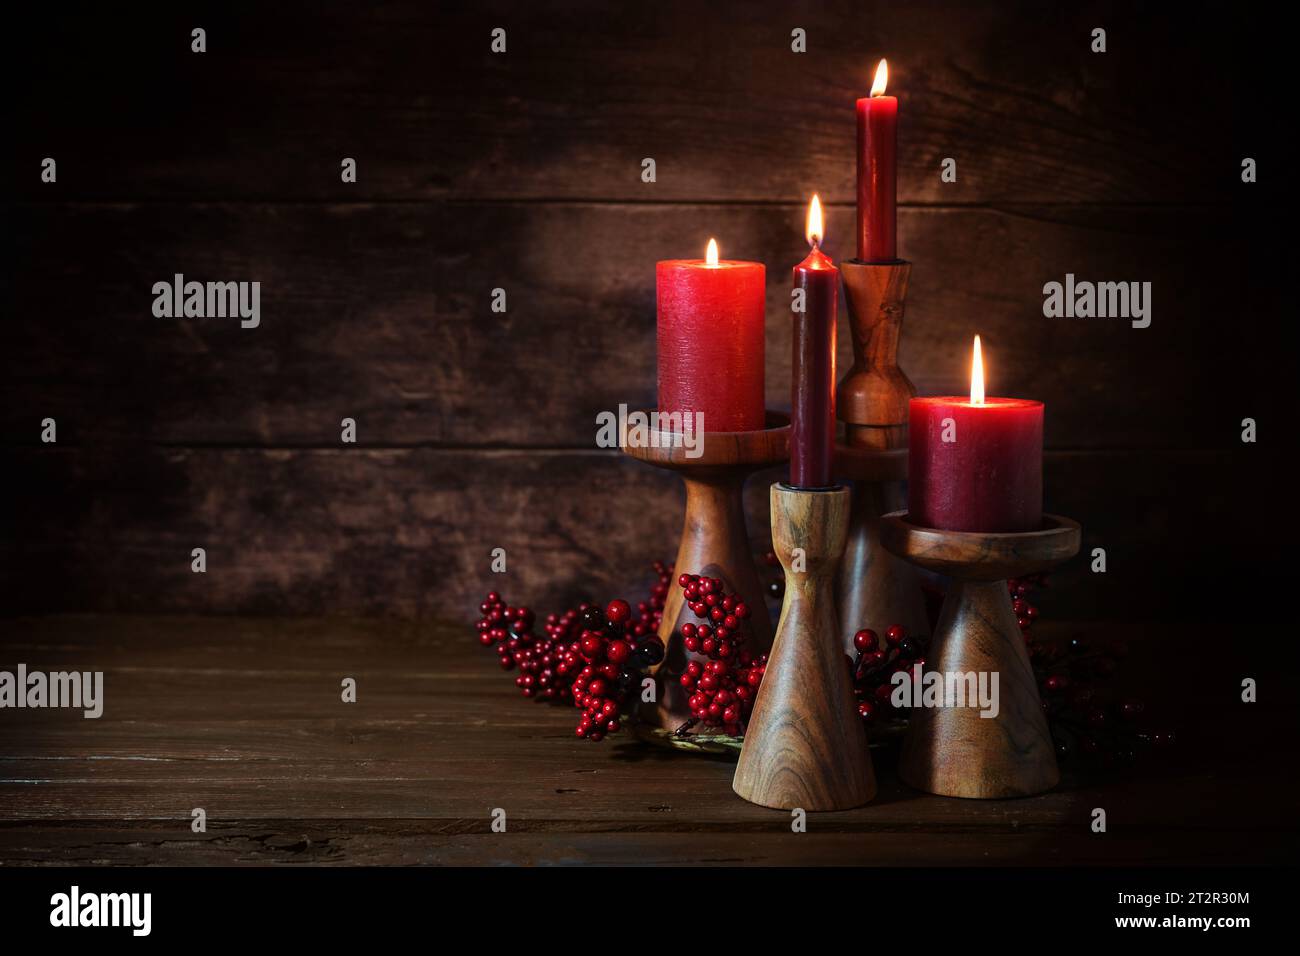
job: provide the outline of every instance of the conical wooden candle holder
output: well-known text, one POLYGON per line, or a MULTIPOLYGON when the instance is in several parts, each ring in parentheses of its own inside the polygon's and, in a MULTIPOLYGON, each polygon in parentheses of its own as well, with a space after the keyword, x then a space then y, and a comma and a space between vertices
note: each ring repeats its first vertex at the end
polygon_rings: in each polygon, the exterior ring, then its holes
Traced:
POLYGON ((926 672, 998 674, 996 717, 984 717, 977 706, 916 707, 912 710, 900 764, 900 775, 910 785, 935 794, 985 799, 1025 796, 1050 790, 1059 780, 1054 749, 1037 690, 1037 685, 1007 588, 1006 579, 1047 570, 1078 553, 1081 535, 1080 526, 1068 518, 1044 514, 1042 531, 1000 534, 944 531, 911 525, 902 511, 885 516, 881 523, 881 541, 891 552, 919 566, 953 578, 926 655, 926 672))
MULTIPOLYGON (((665 433, 651 433, 650 447, 624 446, 622 450, 635 459, 680 473, 686 489, 685 518, 675 564, 675 573, 698 573, 721 579, 728 592, 740 595, 751 609, 750 625, 755 653, 765 653, 771 644, 771 621, 746 531, 742 495, 745 479, 754 471, 789 460, 789 416, 768 411, 766 429, 749 432, 704 432, 699 457, 690 459, 681 444, 674 446, 665 433)), ((642 705, 637 716, 657 726, 674 731, 691 719, 688 697, 678 680, 691 656, 681 642, 680 625, 692 619, 675 584, 670 588, 658 633, 666 648, 665 659, 654 669, 657 701, 642 705)))
POLYGON ((879 541, 879 517, 904 505, 903 483, 907 475, 907 436, 908 404, 916 390, 898 364, 897 356, 911 267, 907 261, 872 263, 851 260, 841 265, 855 362, 837 388, 837 417, 845 423, 845 441, 836 450, 836 476, 852 482, 853 501, 845 553, 837 579, 837 599, 842 621, 842 642, 846 652, 853 654, 853 633, 865 627, 881 630, 897 623, 916 636, 929 631, 920 579, 914 569, 882 548, 879 541))
POLYGON ((773 545, 785 571, 785 597, 773 647, 746 732, 732 786, 736 793, 750 802, 779 809, 838 810, 861 806, 874 796, 875 784, 865 733, 857 711, 850 677, 839 635, 839 621, 834 603, 833 579, 845 542, 849 509, 848 489, 803 490, 776 483, 771 488, 773 545))

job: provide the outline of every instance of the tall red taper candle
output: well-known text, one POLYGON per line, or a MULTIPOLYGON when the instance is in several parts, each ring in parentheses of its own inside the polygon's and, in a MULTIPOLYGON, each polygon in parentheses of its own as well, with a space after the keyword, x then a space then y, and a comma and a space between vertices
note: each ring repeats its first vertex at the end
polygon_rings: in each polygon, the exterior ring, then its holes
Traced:
POLYGON ((1042 457, 1044 404, 1038 401, 984 397, 982 356, 976 335, 970 397, 913 398, 910 403, 909 523, 951 531, 992 533, 1037 531, 1042 527, 1042 457))
POLYGON ((794 312, 792 372, 791 461, 790 485, 800 489, 823 488, 832 486, 832 468, 835 428, 834 392, 835 370, 835 332, 839 271, 819 247, 824 232, 819 198, 814 194, 808 213, 807 238, 812 247, 810 253, 793 271, 794 288, 803 290, 803 311, 794 312))
POLYGON ((882 59, 878 66, 870 95, 857 100, 857 221, 858 230, 857 259, 864 262, 892 261, 897 258, 896 235, 896 161, 898 102, 896 97, 884 95, 888 72, 886 61, 882 59))
POLYGON ((658 377, 658 409, 662 412, 703 413, 703 429, 714 432, 758 431, 765 426, 764 361, 765 266, 760 263, 718 259, 716 241, 710 240, 705 260, 660 260, 656 268, 658 377))

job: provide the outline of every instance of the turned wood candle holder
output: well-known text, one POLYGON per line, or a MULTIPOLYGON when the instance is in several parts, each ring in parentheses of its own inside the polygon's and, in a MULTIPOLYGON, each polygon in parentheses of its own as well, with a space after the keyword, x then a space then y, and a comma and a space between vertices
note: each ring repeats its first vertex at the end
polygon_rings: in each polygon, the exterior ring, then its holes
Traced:
POLYGON ((875 782, 865 734, 859 717, 841 640, 833 590, 834 572, 844 550, 850 506, 848 489, 802 490, 776 482, 770 489, 773 544, 785 572, 785 594, 777 632, 745 736, 733 782, 733 791, 750 802, 779 809, 838 810, 861 806, 875 795, 875 782), (802 554, 802 565, 794 556, 802 554))
POLYGON ((929 630, 920 578, 912 567, 880 547, 879 516, 905 506, 904 481, 907 475, 907 426, 910 400, 917 391, 898 364, 897 355, 911 266, 907 261, 872 263, 851 260, 841 265, 855 362, 837 388, 837 417, 846 424, 845 442, 836 449, 836 476, 852 481, 853 500, 845 552, 835 588, 842 622, 842 641, 845 652, 854 653, 853 636, 860 628, 882 629, 898 623, 917 636, 929 630))
MULTIPOLYGON (((742 492, 748 474, 789 460, 790 416, 768 410, 765 429, 747 432, 704 432, 697 458, 689 458, 683 445, 671 443, 671 433, 650 432, 651 447, 622 446, 623 452, 640 461, 677 472, 685 484, 686 498, 684 524, 675 563, 675 573, 698 573, 721 579, 728 592, 740 595, 751 609, 750 626, 755 653, 766 653, 770 646, 772 630, 763 587, 758 575, 746 530, 742 492)), ((698 656, 687 652, 680 637, 680 624, 693 619, 674 580, 670 588, 658 634, 665 644, 665 659, 652 671, 657 683, 655 702, 640 705, 638 717, 664 729, 675 730, 691 719, 688 697, 678 680, 689 660, 698 656)))
POLYGON ((1044 513, 1042 530, 1022 533, 953 532, 910 525, 905 512, 896 512, 881 519, 881 541, 890 551, 916 565, 949 576, 952 581, 926 655, 926 672, 998 674, 997 716, 983 717, 978 706, 913 707, 899 767, 902 780, 919 789, 942 795, 984 799, 1026 796, 1050 790, 1059 780, 1055 754, 1034 675, 1005 579, 1045 571, 1077 554, 1080 544, 1080 525, 1067 518, 1044 513))

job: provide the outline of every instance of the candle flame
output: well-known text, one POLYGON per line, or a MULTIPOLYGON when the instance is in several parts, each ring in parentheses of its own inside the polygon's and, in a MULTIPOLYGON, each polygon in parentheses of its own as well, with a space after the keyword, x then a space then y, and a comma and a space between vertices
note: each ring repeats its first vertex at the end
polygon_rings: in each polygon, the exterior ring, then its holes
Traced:
POLYGON ((888 79, 888 73, 887 60, 882 58, 879 63, 876 71, 870 94, 871 97, 876 97, 884 95, 888 79))
POLYGON ((973 357, 971 371, 970 403, 977 405, 985 404, 984 370, 983 365, 980 337, 977 333, 974 338, 973 357))
POLYGON ((806 237, 809 244, 815 247, 819 245, 824 235, 823 213, 818 195, 814 194, 810 203, 807 216, 806 237))
POLYGON ((717 267, 719 263, 719 255, 717 243, 715 239, 711 238, 708 243, 705 260, 708 267, 717 267))

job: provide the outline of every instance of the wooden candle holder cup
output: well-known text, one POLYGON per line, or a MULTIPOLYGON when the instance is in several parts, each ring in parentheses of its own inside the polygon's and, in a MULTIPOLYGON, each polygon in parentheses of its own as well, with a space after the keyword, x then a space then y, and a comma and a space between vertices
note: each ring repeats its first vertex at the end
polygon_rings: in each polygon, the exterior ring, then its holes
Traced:
POLYGON ((914 569, 885 550, 879 542, 879 516, 905 505, 903 483, 907 475, 907 427, 910 401, 917 391, 898 364, 897 354, 912 264, 905 261, 871 263, 852 260, 841 264, 855 361, 837 389, 837 417, 846 424, 845 443, 836 448, 836 477, 852 480, 853 501, 847 544, 836 587, 842 623, 844 650, 853 655, 853 635, 861 628, 881 629, 898 623, 914 636, 926 633, 929 628, 919 577, 914 569))
POLYGON ((865 734, 857 708, 841 642, 832 581, 845 543, 850 502, 848 489, 801 490, 777 482, 770 487, 773 545, 785 571, 785 596, 776 636, 745 736, 732 789, 744 799, 766 807, 820 811, 849 809, 867 803, 875 795, 875 782, 865 734), (793 558, 802 553, 802 571, 793 558))
MULTIPOLYGON (((687 457, 685 447, 670 444, 666 433, 651 433, 652 443, 661 447, 622 447, 623 452, 640 461, 679 473, 686 490, 685 518, 675 564, 675 573, 700 573, 721 579, 729 593, 738 594, 751 608, 750 626, 755 653, 765 653, 771 645, 771 622, 746 530, 742 494, 746 478, 754 471, 782 463, 789 459, 789 416, 769 410, 765 429, 747 432, 704 432, 697 458, 687 457)), ((665 644, 665 659, 652 671, 657 681, 657 701, 642 705, 638 716, 660 727, 675 730, 691 719, 687 694, 677 680, 691 656, 680 639, 680 625, 693 618, 675 581, 670 588, 658 634, 665 644)))
POLYGON ((1059 780, 1054 748, 1038 694, 1037 685, 1005 579, 1044 571, 1074 556, 1080 547, 1081 526, 1066 517, 1044 514, 1042 530, 1022 533, 970 533, 924 528, 908 523, 906 512, 894 512, 881 519, 881 540, 888 550, 910 562, 953 579, 926 655, 926 672, 998 675, 996 717, 985 717, 978 706, 913 707, 900 762, 900 776, 912 786, 935 794, 983 799, 1025 796, 1050 790, 1059 780))
POLYGON ((884 263, 867 263, 855 259, 841 263, 840 268, 845 289, 850 331, 853 342, 854 364, 839 385, 836 399, 837 417, 848 424, 863 426, 906 426, 910 399, 916 395, 915 387, 898 365, 897 354, 912 263, 902 260, 884 263))

